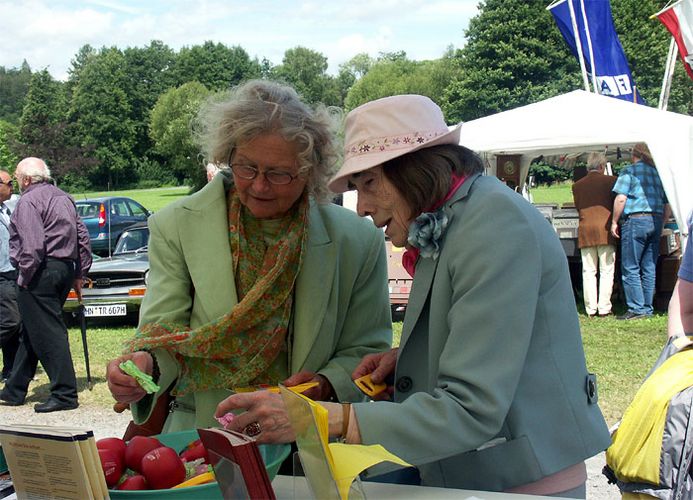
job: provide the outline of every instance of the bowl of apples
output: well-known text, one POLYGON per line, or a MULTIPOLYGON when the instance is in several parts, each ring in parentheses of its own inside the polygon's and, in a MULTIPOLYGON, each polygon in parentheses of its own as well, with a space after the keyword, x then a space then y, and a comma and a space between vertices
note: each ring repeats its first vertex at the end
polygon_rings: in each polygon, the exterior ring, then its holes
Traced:
MULTIPOLYGON (((200 440, 196 430, 190 430, 149 437, 137 436, 126 442, 119 438, 104 438, 96 442, 110 497, 128 499, 146 498, 147 500, 175 498, 182 499, 221 499, 222 497, 205 449, 200 440)), ((260 445, 259 448, 271 481, 277 473, 280 465, 290 452, 290 445, 260 445)))

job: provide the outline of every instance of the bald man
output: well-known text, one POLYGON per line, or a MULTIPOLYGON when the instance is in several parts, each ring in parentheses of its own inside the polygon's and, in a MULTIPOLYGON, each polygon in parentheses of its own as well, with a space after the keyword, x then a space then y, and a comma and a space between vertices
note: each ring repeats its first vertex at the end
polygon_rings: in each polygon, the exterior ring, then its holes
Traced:
POLYGON ((10 259, 17 271, 18 303, 24 326, 24 332, 11 374, 0 397, 4 404, 17 406, 23 404, 39 360, 50 379, 50 398, 46 401, 35 405, 34 410, 40 413, 73 409, 78 407, 77 383, 68 342, 67 330, 62 318, 62 307, 70 289, 74 287, 80 298, 82 278, 90 268, 92 259, 88 231, 77 213, 74 201, 70 196, 52 184, 49 169, 43 160, 36 158, 26 158, 17 165, 15 176, 22 195, 10 219, 10 259))

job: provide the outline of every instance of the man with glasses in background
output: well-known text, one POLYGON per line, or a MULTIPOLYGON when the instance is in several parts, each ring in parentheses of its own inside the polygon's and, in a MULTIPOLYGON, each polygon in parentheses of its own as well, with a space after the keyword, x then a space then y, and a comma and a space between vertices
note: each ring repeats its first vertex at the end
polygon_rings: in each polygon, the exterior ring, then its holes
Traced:
POLYGON ((7 171, 0 170, 0 345, 2 352, 2 368, 1 379, 3 383, 9 378, 18 348, 21 328, 21 317, 19 313, 17 302, 17 287, 16 282, 17 272, 10 262, 9 248, 10 232, 10 216, 16 204, 16 198, 13 194, 12 178, 7 171))

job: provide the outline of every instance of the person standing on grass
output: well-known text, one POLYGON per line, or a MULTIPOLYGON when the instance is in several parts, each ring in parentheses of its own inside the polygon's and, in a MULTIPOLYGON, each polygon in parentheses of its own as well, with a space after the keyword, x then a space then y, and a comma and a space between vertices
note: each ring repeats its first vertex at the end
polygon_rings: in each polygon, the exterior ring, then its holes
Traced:
POLYGON ((18 406, 23 404, 39 360, 49 377, 51 395, 47 401, 35 405, 34 411, 42 413, 78 408, 76 377, 70 351, 66 327, 62 318, 62 307, 72 286, 81 300, 81 282, 91 265, 92 259, 88 230, 77 213, 74 201, 69 195, 51 184, 50 169, 43 160, 31 157, 23 160, 17 165, 15 176, 22 195, 11 217, 10 232, 10 256, 12 264, 18 271, 18 304, 24 327, 24 331, 11 375, 0 395, 6 406, 18 406))
POLYGON ((10 262, 9 248, 10 232, 10 215, 14 208, 16 200, 12 200, 13 189, 11 175, 6 171, 0 169, 0 344, 2 351, 2 372, 1 376, 2 382, 9 378, 18 348, 21 329, 21 319, 17 304, 17 287, 16 282, 17 272, 10 262))
POLYGON ((613 198, 612 190, 617 178, 604 175, 606 164, 605 154, 593 152, 588 156, 587 175, 572 185, 572 189, 575 206, 579 213, 578 244, 581 253, 584 303, 588 317, 612 315, 611 293, 612 294, 616 251, 614 238, 610 233, 613 198), (599 273, 599 287, 597 287, 597 273, 599 273))
POLYGON ((631 151, 633 163, 622 170, 613 189, 615 194, 611 232, 614 237, 621 239, 621 262, 622 282, 628 308, 626 313, 617 318, 624 321, 649 317, 653 314, 653 302, 655 287, 656 265, 659 254, 659 244, 663 224, 670 214, 670 207, 651 154, 647 145, 641 142, 636 144, 631 151))

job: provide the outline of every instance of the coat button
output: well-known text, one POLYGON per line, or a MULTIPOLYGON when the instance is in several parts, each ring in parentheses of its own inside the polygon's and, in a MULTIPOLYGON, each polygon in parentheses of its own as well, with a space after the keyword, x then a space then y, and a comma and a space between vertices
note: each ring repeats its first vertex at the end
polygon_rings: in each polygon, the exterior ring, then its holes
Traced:
POLYGON ((413 383, 411 378, 407 376, 403 376, 398 379, 396 383, 396 387, 397 391, 402 392, 407 392, 411 390, 413 383))

